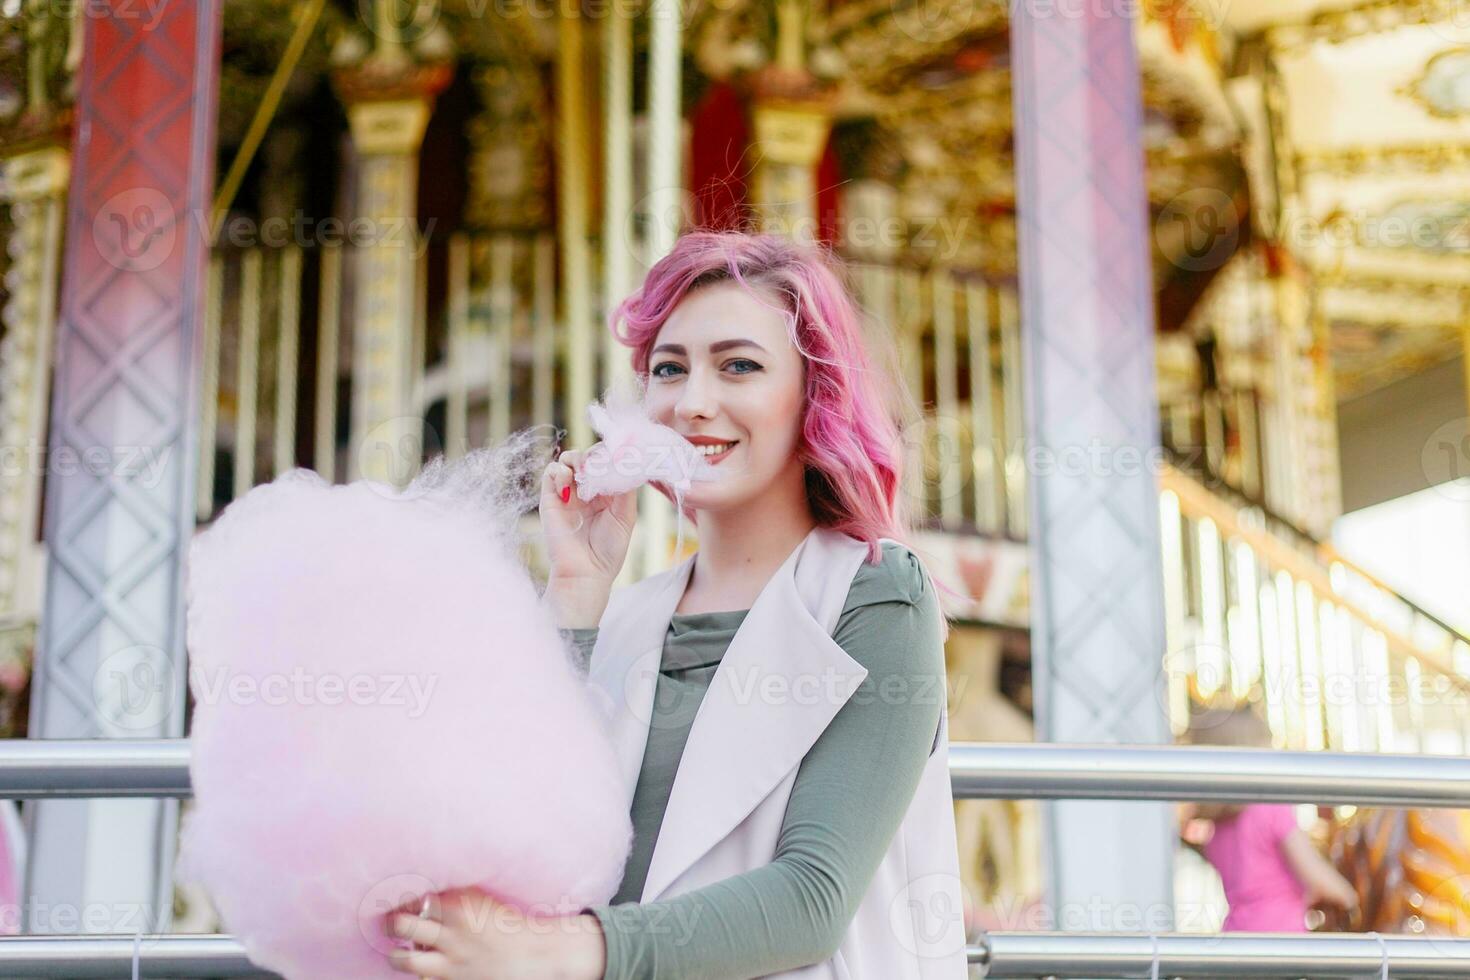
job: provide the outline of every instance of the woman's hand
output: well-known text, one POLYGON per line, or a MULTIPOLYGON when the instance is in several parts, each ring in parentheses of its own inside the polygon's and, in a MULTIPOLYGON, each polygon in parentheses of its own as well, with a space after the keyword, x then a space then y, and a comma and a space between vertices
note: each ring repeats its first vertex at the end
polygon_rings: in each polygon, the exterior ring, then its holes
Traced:
POLYGON ((396 910, 386 918, 387 935, 408 940, 424 949, 394 949, 389 955, 390 966, 397 971, 435 980, 544 980, 551 978, 598 980, 604 976, 606 948, 597 917, 591 915, 549 916, 528 915, 477 888, 461 888, 433 894, 430 904, 431 919, 396 910))
POLYGON ((551 584, 572 584, 580 588, 611 588, 625 561, 637 515, 636 489, 613 495, 600 495, 584 503, 577 495, 574 474, 585 458, 585 452, 567 450, 547 466, 542 481, 539 512, 544 536, 547 544, 551 584))

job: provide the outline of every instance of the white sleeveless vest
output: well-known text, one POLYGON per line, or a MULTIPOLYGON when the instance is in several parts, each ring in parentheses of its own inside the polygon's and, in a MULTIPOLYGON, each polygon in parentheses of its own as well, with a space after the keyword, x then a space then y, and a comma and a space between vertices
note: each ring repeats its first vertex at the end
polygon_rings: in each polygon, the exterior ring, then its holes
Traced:
MULTIPOLYGON (((831 638, 867 545, 841 532, 816 527, 765 585, 726 651, 693 722, 656 843, 641 900, 647 902, 672 897, 771 863, 797 768, 809 749, 868 673, 831 638)), ((939 734, 911 803, 834 956, 822 962, 778 976, 810 980, 963 980, 967 975, 961 887, 948 759, 947 708, 942 708, 939 734)), ((588 673, 589 685, 607 713, 630 805, 641 768, 666 632, 695 562, 692 556, 671 569, 615 591, 602 618, 588 673)))

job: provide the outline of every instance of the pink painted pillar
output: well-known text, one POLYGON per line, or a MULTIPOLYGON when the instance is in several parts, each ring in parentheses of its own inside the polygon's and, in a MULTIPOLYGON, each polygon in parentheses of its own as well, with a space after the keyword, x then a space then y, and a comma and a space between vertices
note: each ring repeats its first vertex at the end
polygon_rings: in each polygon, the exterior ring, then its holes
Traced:
MULTIPOLYGON (((1163 691, 1164 621, 1156 465, 1159 436, 1155 390, 1153 297, 1141 124, 1141 87, 1130 4, 1108 0, 1014 0, 1011 27, 1032 595, 1032 652, 1038 738, 1053 742, 1158 743, 1170 741, 1163 691)), ((1162 931, 1172 927, 1172 808, 1158 803, 1067 801, 1043 804, 1048 903, 1059 929, 1162 931)))
MULTIPOLYGON (((183 602, 183 562, 192 533, 198 409, 198 346, 209 245, 206 229, 213 190, 221 0, 140 4, 123 0, 93 0, 84 6, 84 49, 75 108, 76 124, 50 423, 44 533, 48 554, 46 592, 38 639, 29 734, 41 738, 143 738, 183 736, 186 683, 183 602)), ((178 803, 150 799, 45 800, 28 805, 27 932, 124 932, 167 930, 178 803)))

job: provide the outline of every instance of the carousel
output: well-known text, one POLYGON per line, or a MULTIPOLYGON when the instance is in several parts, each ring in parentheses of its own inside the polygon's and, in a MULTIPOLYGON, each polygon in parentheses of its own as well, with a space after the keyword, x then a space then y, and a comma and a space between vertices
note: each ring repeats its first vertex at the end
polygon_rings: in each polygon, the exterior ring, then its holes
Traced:
MULTIPOLYGON (((1434 0, 1182 0, 1037 4, 979 0, 507 0, 226 0, 179 9, 0 1, 0 483, 0 735, 7 739, 182 739, 190 719, 175 596, 178 560, 191 534, 254 486, 301 465, 334 480, 409 481, 435 455, 455 456, 550 420, 578 447, 596 440, 578 409, 630 370, 602 319, 684 229, 761 227, 831 247, 874 330, 891 337, 919 413, 904 422, 911 463, 904 495, 927 561, 968 598, 947 597, 950 738, 957 743, 1187 744, 1209 713, 1250 706, 1277 752, 1452 757, 1470 754, 1470 625, 1333 537, 1344 514, 1470 477, 1470 24, 1459 4, 1434 0), (108 478, 63 468, 58 451, 86 435, 135 447, 137 460, 107 459, 108 478), (141 256, 160 235, 200 243, 151 268, 109 260, 106 243, 141 256), (1146 466, 1068 465, 1096 437, 1113 463, 1120 444, 1141 450, 1146 466), (1069 341, 1055 324, 1098 323, 1069 341)), ((1218 877, 1203 857, 1211 821, 1162 792, 1087 802, 976 791, 956 801, 968 934, 1062 928, 1055 910, 1127 867, 1139 873, 1113 900, 1171 907, 1155 932, 1216 934, 1227 912, 1218 877)), ((1359 894, 1355 912, 1314 909, 1313 931, 1470 938, 1470 811, 1443 804, 1356 803, 1296 801, 1299 824, 1359 894)), ((129 894, 159 910, 149 931, 206 934, 222 928, 206 898, 169 883, 179 798, 5 802, 8 904, 129 894), (77 833, 127 854, 75 861, 77 833)), ((647 491, 626 582, 678 562, 673 509, 647 491)), ((23 915, 7 932, 54 931, 23 915)))

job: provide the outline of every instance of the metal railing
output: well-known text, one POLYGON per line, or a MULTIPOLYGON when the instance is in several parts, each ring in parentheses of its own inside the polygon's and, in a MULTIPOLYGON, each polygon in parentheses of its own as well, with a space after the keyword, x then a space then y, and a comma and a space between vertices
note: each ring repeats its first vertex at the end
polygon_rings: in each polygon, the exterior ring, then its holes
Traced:
MULTIPOLYGON (((1125 746, 965 743, 951 744, 950 766, 955 798, 1097 799, 1308 802, 1410 807, 1470 806, 1470 758, 1175 746, 1125 746)), ((1149 976, 1236 977, 1372 976, 1387 968, 1395 978, 1446 978, 1470 976, 1470 939, 1356 934, 1158 934, 1027 931, 992 931, 966 950, 968 962, 981 967, 986 976, 1119 978, 1149 976)), ((190 795, 187 739, 145 740, 0 740, 0 798, 57 798, 190 795)), ((226 977, 271 976, 250 963, 239 943, 230 936, 169 934, 136 937, 91 934, 0 937, 0 976, 91 978, 129 976, 135 959, 149 977, 226 977)))
POLYGON ((957 798, 1029 799, 1083 799, 1350 804, 1391 807, 1470 807, 1470 758, 1462 757, 1237 749, 1199 746, 1138 746, 951 743, 950 769, 957 798))
POLYGON ((1246 933, 1215 935, 1161 934, 1155 937, 1133 933, 1029 932, 990 932, 980 950, 970 949, 969 962, 984 966, 986 977, 1055 977, 1126 978, 1149 977, 1156 959, 1159 977, 1250 977, 1255 978, 1350 977, 1379 978, 1386 962, 1392 978, 1463 978, 1470 974, 1470 940, 1358 934, 1280 934, 1246 933))
MULTIPOLYGON (((950 748, 950 770, 956 799, 1083 799, 1350 804, 1393 807, 1470 807, 1470 757, 1236 749, 1202 746, 1091 745, 954 742, 950 748)), ((0 740, 0 798, 190 797, 188 739, 14 740, 0 740)))
MULTIPOLYGON (((995 977, 1053 977, 1132 978, 1149 976, 1156 961, 1160 977, 1379 977, 1385 960, 1393 978, 1464 978, 1470 970, 1470 940, 1343 934, 1232 934, 1217 936, 1162 934, 1156 936, 1076 932, 990 932, 979 945, 967 947, 967 961, 995 977)), ((0 939, 0 975, 52 978, 105 978, 129 976, 133 960, 133 938, 105 936, 25 936, 0 939)), ((229 936, 157 935, 143 937, 139 968, 149 978, 272 977, 250 963, 241 945, 229 936)))
POLYGON ((0 739, 0 798, 15 799, 120 797, 180 798, 192 796, 189 772, 190 743, 188 739, 0 739))
MULTIPOLYGON (((0 977, 79 978, 130 977, 134 959, 134 936, 104 935, 27 935, 0 938, 0 977)), ((150 978, 275 977, 251 963, 240 943, 229 935, 154 934, 138 939, 140 975, 150 978)))

